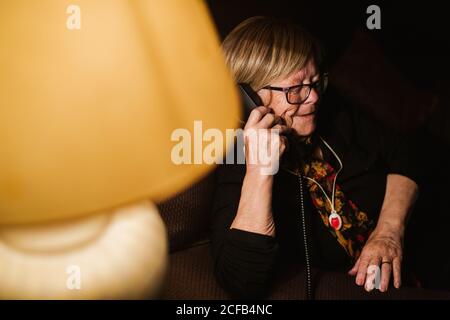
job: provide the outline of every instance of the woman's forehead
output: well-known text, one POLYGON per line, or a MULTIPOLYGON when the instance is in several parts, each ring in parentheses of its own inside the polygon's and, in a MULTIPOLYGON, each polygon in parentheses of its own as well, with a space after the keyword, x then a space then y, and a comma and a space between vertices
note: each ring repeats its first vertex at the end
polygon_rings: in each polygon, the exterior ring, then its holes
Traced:
POLYGON ((301 83, 306 80, 312 81, 310 80, 317 75, 317 69, 314 62, 310 61, 302 68, 285 78, 281 78, 276 81, 275 81, 271 84, 274 86, 286 87, 294 85, 301 83))
POLYGON ((317 69, 314 62, 310 61, 305 67, 290 75, 286 80, 291 81, 298 83, 311 78, 317 75, 317 69))

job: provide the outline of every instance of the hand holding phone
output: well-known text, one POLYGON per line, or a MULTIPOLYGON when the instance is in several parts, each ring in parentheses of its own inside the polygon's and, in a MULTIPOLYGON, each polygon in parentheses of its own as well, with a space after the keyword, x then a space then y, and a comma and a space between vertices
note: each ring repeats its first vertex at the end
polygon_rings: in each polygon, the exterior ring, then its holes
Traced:
MULTIPOLYGON (((240 121, 242 121, 244 124, 248 119, 252 110, 259 106, 263 106, 264 105, 260 97, 252 88, 249 84, 245 83, 239 83, 238 88, 240 93, 243 109, 243 113, 244 119, 240 121)), ((276 124, 286 125, 286 120, 282 117, 278 117, 276 124)), ((273 111, 270 112, 273 113, 273 111)))
MULTIPOLYGON (((281 156, 288 147, 289 144, 286 136, 290 129, 286 124, 283 118, 274 114, 273 110, 264 106, 262 101, 258 94, 252 89, 250 85, 240 83, 238 86, 240 92, 243 108, 244 119, 241 123, 245 124, 244 131, 247 131, 251 129, 266 130, 265 132, 260 132, 261 134, 265 133, 269 135, 270 129, 278 129, 279 131, 280 142, 278 155, 281 156)), ((258 142, 254 138, 250 136, 250 139, 246 140, 246 149, 254 152, 258 152, 258 142)), ((272 150, 265 154, 274 154, 275 150, 272 150)), ((251 155, 256 159, 258 155, 251 155)), ((269 145, 266 146, 270 149, 269 145)))
POLYGON ((245 83, 240 83, 239 82, 238 87, 240 94, 243 108, 243 112, 244 118, 242 121, 245 122, 247 121, 250 114, 253 109, 259 106, 263 106, 263 103, 261 99, 257 93, 253 90, 249 84, 245 83))

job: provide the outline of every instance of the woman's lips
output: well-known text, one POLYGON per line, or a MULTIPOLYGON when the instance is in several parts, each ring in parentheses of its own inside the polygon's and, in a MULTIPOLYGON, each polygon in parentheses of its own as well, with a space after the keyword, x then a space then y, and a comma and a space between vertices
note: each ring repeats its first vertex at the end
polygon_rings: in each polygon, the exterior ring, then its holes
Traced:
POLYGON ((297 116, 301 117, 305 117, 314 116, 316 112, 314 111, 312 112, 307 113, 299 115, 297 116))
POLYGON ((291 127, 293 123, 294 118, 299 117, 305 119, 314 118, 316 114, 316 110, 311 112, 299 115, 295 114, 291 115, 286 115, 282 116, 282 118, 284 123, 282 124, 288 125, 286 126, 291 127))

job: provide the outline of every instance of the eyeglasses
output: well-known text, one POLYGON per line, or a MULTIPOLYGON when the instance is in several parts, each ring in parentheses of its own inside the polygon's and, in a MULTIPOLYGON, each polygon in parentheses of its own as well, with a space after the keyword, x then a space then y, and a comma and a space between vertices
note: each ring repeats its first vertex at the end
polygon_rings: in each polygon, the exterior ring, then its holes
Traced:
POLYGON ((289 87, 280 87, 266 86, 261 89, 273 90, 277 91, 281 91, 285 93, 287 102, 290 104, 296 104, 296 105, 304 103, 308 98, 310 94, 312 89, 314 88, 319 96, 323 94, 327 87, 328 83, 328 73, 324 73, 320 75, 320 79, 310 84, 301 84, 289 87))

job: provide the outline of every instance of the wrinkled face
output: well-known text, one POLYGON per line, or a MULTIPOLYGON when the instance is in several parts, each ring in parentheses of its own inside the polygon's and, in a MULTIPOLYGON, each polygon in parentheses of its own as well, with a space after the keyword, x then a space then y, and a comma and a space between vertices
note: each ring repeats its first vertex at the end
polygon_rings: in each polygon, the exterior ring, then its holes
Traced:
MULTIPOLYGON (((292 117, 292 127, 299 136, 305 137, 311 135, 314 131, 316 127, 316 120, 318 108, 319 96, 316 90, 312 89, 306 101, 299 105, 289 104, 286 99, 286 93, 279 91, 264 89, 258 91, 265 106, 272 108, 275 114, 279 116, 292 117)), ((284 79, 280 79, 270 84, 270 86, 277 87, 289 87, 300 84, 311 84, 319 79, 319 74, 314 62, 311 60, 304 68, 292 74, 288 77, 284 79)))

